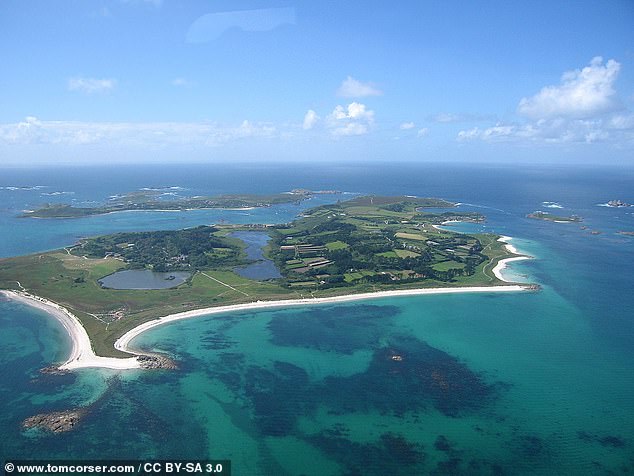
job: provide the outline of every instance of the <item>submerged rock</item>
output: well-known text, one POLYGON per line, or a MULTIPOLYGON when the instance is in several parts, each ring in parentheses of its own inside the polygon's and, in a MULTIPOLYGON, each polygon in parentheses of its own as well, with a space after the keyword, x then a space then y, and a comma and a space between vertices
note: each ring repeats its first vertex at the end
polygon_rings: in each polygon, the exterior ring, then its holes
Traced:
POLYGON ((88 412, 87 408, 79 408, 75 409, 48 413, 37 414, 24 420, 22 424, 25 429, 38 428, 55 433, 62 433, 73 429, 88 412))

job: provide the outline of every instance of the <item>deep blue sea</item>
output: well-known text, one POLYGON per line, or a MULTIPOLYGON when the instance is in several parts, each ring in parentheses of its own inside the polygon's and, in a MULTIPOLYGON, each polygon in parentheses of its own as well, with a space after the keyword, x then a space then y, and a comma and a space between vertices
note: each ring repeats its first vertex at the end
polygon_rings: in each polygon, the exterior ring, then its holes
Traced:
POLYGON ((63 359, 70 343, 61 326, 45 314, 10 301, 0 301, 0 460, 24 458, 231 458, 233 475, 531 474, 601 475, 634 473, 634 239, 616 232, 634 230, 634 209, 597 206, 615 198, 634 204, 634 169, 621 167, 444 165, 440 164, 326 164, 139 166, 32 169, 0 169, 0 258, 69 246, 82 237, 119 231, 169 229, 216 223, 284 223, 309 207, 348 197, 344 195, 321 195, 301 204, 250 210, 204 210, 180 212, 127 212, 77 219, 23 219, 18 214, 46 202, 67 202, 87 206, 103 203, 113 196, 142 188, 160 188, 166 197, 248 192, 269 193, 301 188, 361 193, 430 196, 461 202, 460 210, 479 211, 488 217, 483 225, 454 225, 456 231, 485 231, 512 236, 516 247, 536 259, 512 263, 509 275, 542 285, 540 293, 443 295, 369 300, 357 303, 218 315, 173 323, 139 336, 136 345, 169 353, 180 362, 180 370, 168 372, 84 370, 63 376, 41 375, 39 369, 63 359), (92 413, 73 431, 56 436, 22 428, 21 422, 30 415, 92 404, 92 413), (562 224, 526 219, 526 214, 537 210, 584 217, 582 224, 562 224), (549 210, 543 202, 555 202, 563 208, 549 210))

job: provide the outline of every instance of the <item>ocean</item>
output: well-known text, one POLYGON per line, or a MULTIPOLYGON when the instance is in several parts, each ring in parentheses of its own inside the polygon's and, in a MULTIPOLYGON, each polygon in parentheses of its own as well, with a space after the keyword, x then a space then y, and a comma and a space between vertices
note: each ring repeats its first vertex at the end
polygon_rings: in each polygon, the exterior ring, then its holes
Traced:
POLYGON ((231 459, 233 475, 528 474, 632 474, 634 468, 634 237, 616 233, 634 230, 634 209, 599 206, 614 198, 634 203, 634 168, 585 166, 511 166, 464 164, 324 164, 135 166, 0 170, 0 258, 65 247, 82 237, 120 231, 170 229, 213 223, 285 223, 307 208, 349 196, 318 195, 305 203, 250 210, 203 210, 180 212, 127 212, 77 219, 23 219, 18 214, 46 202, 69 202, 86 207, 107 201, 112 196, 144 188, 160 188, 166 196, 278 192, 299 188, 369 194, 433 196, 461 203, 459 210, 483 212, 486 223, 452 225, 454 231, 483 231, 512 236, 515 247, 535 258, 512 263, 506 274, 542 286, 537 293, 440 295, 367 300, 348 304, 229 313, 178 322, 151 330, 137 339, 136 345, 170 354, 179 362, 179 370, 161 372, 82 370, 62 376, 40 374, 39 369, 64 358, 70 345, 62 327, 44 313, 4 299, 0 307, 0 459, 135 458, 231 459), (54 435, 23 429, 20 422, 31 415, 89 405, 91 412, 72 432, 54 435), (525 218, 536 209, 583 217, 583 223, 553 223, 525 218))

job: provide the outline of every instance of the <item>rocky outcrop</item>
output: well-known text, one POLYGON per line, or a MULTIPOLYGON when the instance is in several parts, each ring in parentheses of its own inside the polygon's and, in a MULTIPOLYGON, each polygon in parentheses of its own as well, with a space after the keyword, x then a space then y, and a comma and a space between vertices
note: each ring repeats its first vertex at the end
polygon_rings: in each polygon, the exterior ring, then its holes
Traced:
POLYGON ((169 369, 173 370, 178 368, 177 364, 173 360, 163 356, 159 355, 141 355, 137 357, 137 359, 142 369, 169 369))
POLYGON ((65 375, 69 373, 69 370, 59 368, 59 366, 55 365, 50 365, 52 366, 45 367, 41 369, 40 368, 40 373, 50 375, 65 375))
POLYGON ((22 424, 24 428, 39 428, 54 433, 62 433, 73 429, 88 412, 87 408, 77 408, 77 409, 47 413, 38 414, 24 420, 22 424))

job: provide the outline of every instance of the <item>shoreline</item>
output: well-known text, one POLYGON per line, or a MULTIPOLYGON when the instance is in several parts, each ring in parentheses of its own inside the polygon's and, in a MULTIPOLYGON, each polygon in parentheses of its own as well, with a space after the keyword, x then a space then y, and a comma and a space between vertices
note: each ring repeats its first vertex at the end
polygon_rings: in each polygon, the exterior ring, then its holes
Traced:
POLYGON ((522 255, 510 242, 512 239, 512 237, 502 235, 497 241, 505 243, 506 250, 518 256, 503 259, 498 262, 492 271, 495 277, 500 280, 506 282, 510 283, 514 282, 507 279, 503 277, 502 271, 508 267, 508 263, 529 259, 532 259, 532 257, 526 255, 522 255))
POLYGON ((361 300, 394 297, 442 294, 485 292, 517 292, 530 290, 525 285, 515 284, 513 285, 469 287, 441 288, 429 288, 398 290, 382 291, 321 298, 311 298, 270 301, 262 301, 186 311, 161 317, 144 323, 132 329, 115 341, 114 346, 117 350, 125 352, 140 353, 129 346, 132 340, 143 333, 153 328, 180 320, 228 312, 315 305, 326 304, 335 304, 361 300))
POLYGON ((140 324, 126 333, 114 342, 115 349, 134 355, 127 358, 103 357, 94 354, 89 336, 78 318, 62 306, 52 301, 21 291, 0 291, 8 298, 47 312, 59 321, 71 337, 72 346, 70 355, 65 362, 57 367, 61 370, 71 370, 83 368, 103 368, 119 370, 140 369, 139 356, 151 356, 156 354, 141 351, 129 346, 132 340, 150 329, 180 320, 229 312, 326 304, 335 304, 362 300, 395 297, 442 294, 500 292, 518 292, 530 290, 526 285, 514 284, 510 285, 443 288, 428 288, 382 291, 321 298, 310 298, 255 302, 191 310, 165 316, 140 324))
POLYGON ((506 249, 517 256, 506 258, 499 261, 492 271, 496 278, 508 284, 500 285, 389 290, 329 297, 293 299, 270 301, 259 301, 191 310, 159 317, 141 324, 126 332, 114 342, 114 348, 132 355, 126 358, 96 356, 93 350, 91 340, 79 319, 66 308, 57 303, 24 291, 0 290, 0 294, 26 305, 39 309, 51 315, 60 322, 71 338, 71 352, 65 362, 57 367, 61 370, 71 370, 83 368, 104 368, 118 370, 142 369, 138 356, 153 356, 157 354, 139 350, 130 345, 135 338, 151 329, 176 321, 198 317, 230 312, 303 306, 344 303, 362 300, 409 296, 444 294, 500 292, 518 292, 531 290, 530 285, 511 281, 503 277, 502 272, 510 262, 532 258, 521 254, 510 242, 513 238, 506 236, 501 236, 498 241, 505 243, 506 249))
POLYGON ((16 291, 2 290, 0 293, 10 299, 41 310, 52 316, 60 322, 71 338, 71 353, 65 362, 57 367, 61 370, 70 370, 87 367, 117 369, 134 369, 141 368, 136 357, 122 358, 102 357, 95 354, 89 337, 85 329, 77 317, 64 307, 54 302, 38 296, 33 295, 24 291, 16 291))

